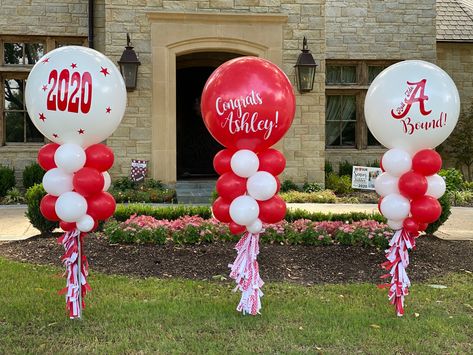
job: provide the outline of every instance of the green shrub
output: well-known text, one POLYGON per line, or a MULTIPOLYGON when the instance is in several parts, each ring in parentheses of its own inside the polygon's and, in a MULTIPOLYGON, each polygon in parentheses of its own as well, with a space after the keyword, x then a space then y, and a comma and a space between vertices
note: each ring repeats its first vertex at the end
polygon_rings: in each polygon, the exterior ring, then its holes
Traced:
POLYGON ((291 191, 279 194, 282 198, 288 203, 336 203, 337 199, 336 195, 330 190, 325 190, 317 192, 310 193, 295 191, 291 191))
POLYGON ((5 197, 3 201, 3 203, 8 204, 19 204, 24 202, 25 201, 24 197, 18 188, 14 187, 7 191, 7 192, 5 197))
POLYGON ((140 204, 131 204, 127 205, 117 205, 117 207, 114 216, 118 221, 126 221, 132 214, 152 216, 157 219, 161 219, 174 220, 186 215, 194 216, 195 215, 199 216, 205 219, 209 219, 212 215, 210 207, 206 206, 186 206, 182 205, 159 207, 140 204))
POLYGON ((114 196, 117 203, 128 203, 132 202, 145 203, 173 203, 176 199, 176 191, 173 189, 167 189, 159 190, 155 189, 141 190, 128 189, 122 190, 118 190, 113 188, 108 191, 114 196))
POLYGON ((463 184, 463 188, 466 192, 467 191, 473 192, 473 181, 465 181, 463 184))
POLYGON ((353 192, 353 190, 351 186, 351 177, 347 175, 339 176, 333 173, 330 173, 326 178, 326 188, 332 190, 337 194, 347 194, 353 192))
POLYGON ((324 190, 323 185, 322 185, 318 183, 311 183, 305 182, 302 188, 302 191, 307 193, 318 192, 324 190))
POLYGON ((135 185, 133 181, 130 178, 126 177, 121 177, 123 178, 119 178, 113 181, 112 185, 113 189, 122 191, 130 189, 134 189, 135 185))
POLYGON ((124 228, 115 220, 110 220, 105 223, 103 231, 108 236, 110 243, 123 243, 128 244, 132 243, 145 244, 154 244, 161 245, 165 243, 169 233, 165 228, 158 228, 150 229, 131 224, 124 228))
POLYGON ((25 214, 29 220, 31 224, 41 232, 41 234, 46 234, 51 232, 58 227, 58 222, 52 222, 45 219, 42 215, 39 208, 41 199, 46 195, 46 192, 41 184, 35 184, 27 190, 25 196, 27 204, 27 211, 25 214))
POLYGON ((434 234, 440 227, 442 225, 446 222, 451 214, 451 203, 450 205, 448 194, 445 194, 438 200, 442 208, 442 212, 438 220, 433 223, 429 224, 429 225, 425 232, 428 234, 434 234))
POLYGON ((461 191, 450 191, 446 193, 447 198, 450 204, 454 206, 465 206, 467 207, 473 205, 473 191, 469 190, 463 190, 461 191))
POLYGON ((448 169, 444 169, 440 170, 439 175, 445 178, 446 185, 447 191, 457 191, 462 189, 464 183, 462 174, 459 170, 452 168, 448 169))
POLYGON ((347 175, 351 178, 352 177, 353 165, 360 165, 357 163, 351 163, 345 160, 345 161, 339 163, 339 168, 338 175, 341 176, 347 175))
POLYGON ((371 167, 379 168, 380 166, 380 162, 379 160, 374 160, 373 162, 367 163, 369 164, 366 166, 371 167))
POLYGON ((381 214, 377 213, 352 212, 340 213, 334 213, 312 212, 300 209, 291 209, 286 212, 285 221, 292 222, 301 219, 307 219, 315 222, 330 221, 342 221, 351 223, 352 222, 364 220, 373 220, 382 223, 386 223, 386 219, 381 214))
POLYGON ((6 195, 7 191, 14 187, 15 185, 15 181, 14 170, 8 167, 0 165, 0 197, 4 197, 6 195))
POLYGON ((24 188, 27 189, 36 184, 41 184, 45 172, 37 163, 33 163, 25 168, 22 175, 23 183, 24 188))
POLYGON ((325 163, 325 176, 326 176, 334 172, 332 163, 331 162, 326 160, 325 163))
POLYGON ((280 190, 280 192, 297 191, 299 191, 299 187, 291 180, 284 180, 281 185, 280 190))

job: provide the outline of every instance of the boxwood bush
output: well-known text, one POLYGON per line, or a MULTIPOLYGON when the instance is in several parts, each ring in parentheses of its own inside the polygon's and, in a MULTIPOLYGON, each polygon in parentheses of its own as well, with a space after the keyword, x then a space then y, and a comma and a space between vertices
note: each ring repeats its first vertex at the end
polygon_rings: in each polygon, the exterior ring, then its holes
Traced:
POLYGON ((27 190, 25 197, 27 204, 27 211, 25 214, 33 226, 39 230, 43 234, 51 233, 54 229, 58 227, 58 222, 52 222, 45 219, 41 213, 39 208, 41 199, 46 195, 46 192, 41 184, 35 184, 27 190))
POLYGON ((15 186, 15 181, 14 170, 8 167, 0 165, 0 197, 4 197, 9 190, 15 186))
POLYGON ((27 189, 36 184, 41 184, 45 172, 37 163, 33 163, 25 168, 22 175, 23 185, 25 189, 27 189))

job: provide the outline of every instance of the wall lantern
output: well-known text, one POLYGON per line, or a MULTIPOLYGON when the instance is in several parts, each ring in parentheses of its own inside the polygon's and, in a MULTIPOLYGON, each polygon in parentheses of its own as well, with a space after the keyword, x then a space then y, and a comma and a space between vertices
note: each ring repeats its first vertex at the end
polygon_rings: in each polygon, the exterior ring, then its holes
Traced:
POLYGON ((141 63, 138 58, 136 53, 133 49, 131 43, 129 34, 127 32, 127 44, 118 63, 120 67, 120 71, 124 79, 127 91, 131 91, 136 89, 137 83, 137 79, 138 67, 141 63))
POLYGON ((298 90, 301 93, 309 92, 313 90, 315 74, 316 69, 317 65, 307 45, 307 40, 304 35, 303 42, 303 47, 295 65, 296 77, 297 84, 298 90))

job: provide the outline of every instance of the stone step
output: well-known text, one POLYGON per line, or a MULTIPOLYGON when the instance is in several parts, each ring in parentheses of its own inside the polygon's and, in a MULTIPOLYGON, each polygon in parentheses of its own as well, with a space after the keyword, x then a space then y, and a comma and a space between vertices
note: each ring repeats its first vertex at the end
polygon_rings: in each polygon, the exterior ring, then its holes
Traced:
POLYGON ((178 203, 193 204, 210 204, 212 194, 215 189, 216 180, 185 180, 176 182, 176 191, 178 203))

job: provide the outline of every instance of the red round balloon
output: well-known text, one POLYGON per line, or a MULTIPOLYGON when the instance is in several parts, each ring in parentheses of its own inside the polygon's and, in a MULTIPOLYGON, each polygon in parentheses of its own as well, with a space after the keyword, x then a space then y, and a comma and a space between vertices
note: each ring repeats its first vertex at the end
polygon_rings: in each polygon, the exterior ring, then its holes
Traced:
POLYGON ((237 235, 245 232, 247 227, 239 225, 232 221, 229 225, 229 229, 232 234, 237 235))
POLYGON ((409 217, 403 220, 403 228, 408 232, 413 234, 418 232, 419 230, 419 225, 413 218, 409 217))
POLYGON ((279 193, 281 185, 280 179, 276 176, 274 176, 275 180, 276 180, 277 188, 275 194, 279 193))
POLYGON ((227 223, 231 222, 232 220, 229 213, 230 207, 230 203, 225 200, 221 197, 218 197, 214 202, 212 206, 212 210, 214 217, 218 220, 222 222, 227 223))
POLYGON ((40 211, 41 213, 47 220, 52 221, 59 221, 59 217, 57 215, 55 211, 55 207, 56 201, 59 197, 47 194, 41 199, 40 204, 40 211))
POLYGON ((216 188, 218 195, 228 201, 231 201, 237 197, 243 195, 246 191, 246 187, 247 179, 238 176, 232 172, 228 172, 219 177, 216 183, 216 188))
POLYGON ((431 149, 426 149, 419 151, 413 156, 412 161, 412 169, 416 172, 421 174, 425 176, 429 176, 437 173, 441 169, 442 165, 442 160, 440 154, 435 151, 431 149))
POLYGON ((258 153, 259 163, 259 170, 268 172, 275 176, 279 175, 283 172, 286 165, 286 160, 283 154, 279 151, 275 149, 271 148, 258 153))
POLYGON ((440 217, 442 210, 440 203, 433 197, 427 195, 418 198, 411 201, 411 207, 410 211, 413 219, 419 223, 431 223, 435 221, 440 217))
POLYGON ((112 166, 114 162, 114 155, 112 149, 107 146, 103 144, 96 144, 92 145, 85 150, 86 156, 86 162, 84 166, 94 168, 102 172, 109 170, 112 166))
POLYGON ((223 149, 216 154, 213 160, 213 163, 214 169, 219 175, 223 175, 224 173, 232 171, 231 170, 231 157, 233 156, 234 152, 228 149, 223 149))
POLYGON ((40 148, 38 152, 38 164, 46 171, 57 167, 57 166, 54 160, 54 155, 56 151, 59 147, 59 145, 55 143, 49 143, 40 148))
POLYGON ((259 218, 262 222, 269 223, 276 223, 284 219, 286 212, 286 204, 284 200, 279 196, 277 195, 266 201, 258 201, 260 211, 259 218))
POLYGON ((382 162, 382 158, 379 163, 380 167, 380 169, 383 171, 381 172, 385 172, 382 162))
POLYGON ((400 176, 398 183, 398 187, 401 194, 406 197, 410 199, 414 199, 423 196, 427 192, 428 184, 427 180, 424 175, 420 174, 416 172, 410 171, 400 176))
POLYGON ((383 197, 380 197, 378 201, 378 206, 377 204, 378 208, 378 210, 382 215, 381 208, 381 203, 383 199, 383 197))
POLYGON ((418 223, 419 228, 417 229, 420 231, 425 231, 428 227, 428 223, 418 223))
POLYGON ((84 167, 74 173, 73 180, 73 184, 74 190, 85 197, 87 197, 96 194, 102 190, 104 185, 104 178, 101 172, 94 168, 88 167, 84 167))
POLYGON ((98 193, 91 196, 87 198, 87 202, 88 206, 87 212, 90 216, 96 220, 105 220, 110 217, 114 214, 116 205, 115 200, 112 195, 107 192, 102 191, 98 193))
POLYGON ((73 231, 76 227, 76 222, 70 222, 60 221, 59 226, 63 231, 68 232, 73 231))
POLYGON ((207 81, 202 93, 201 110, 205 125, 215 139, 224 146, 233 150, 248 149, 255 152, 259 152, 273 145, 281 139, 290 127, 295 113, 295 97, 291 83, 282 70, 267 60, 261 58, 245 56, 233 59, 223 64, 214 71, 207 81))

